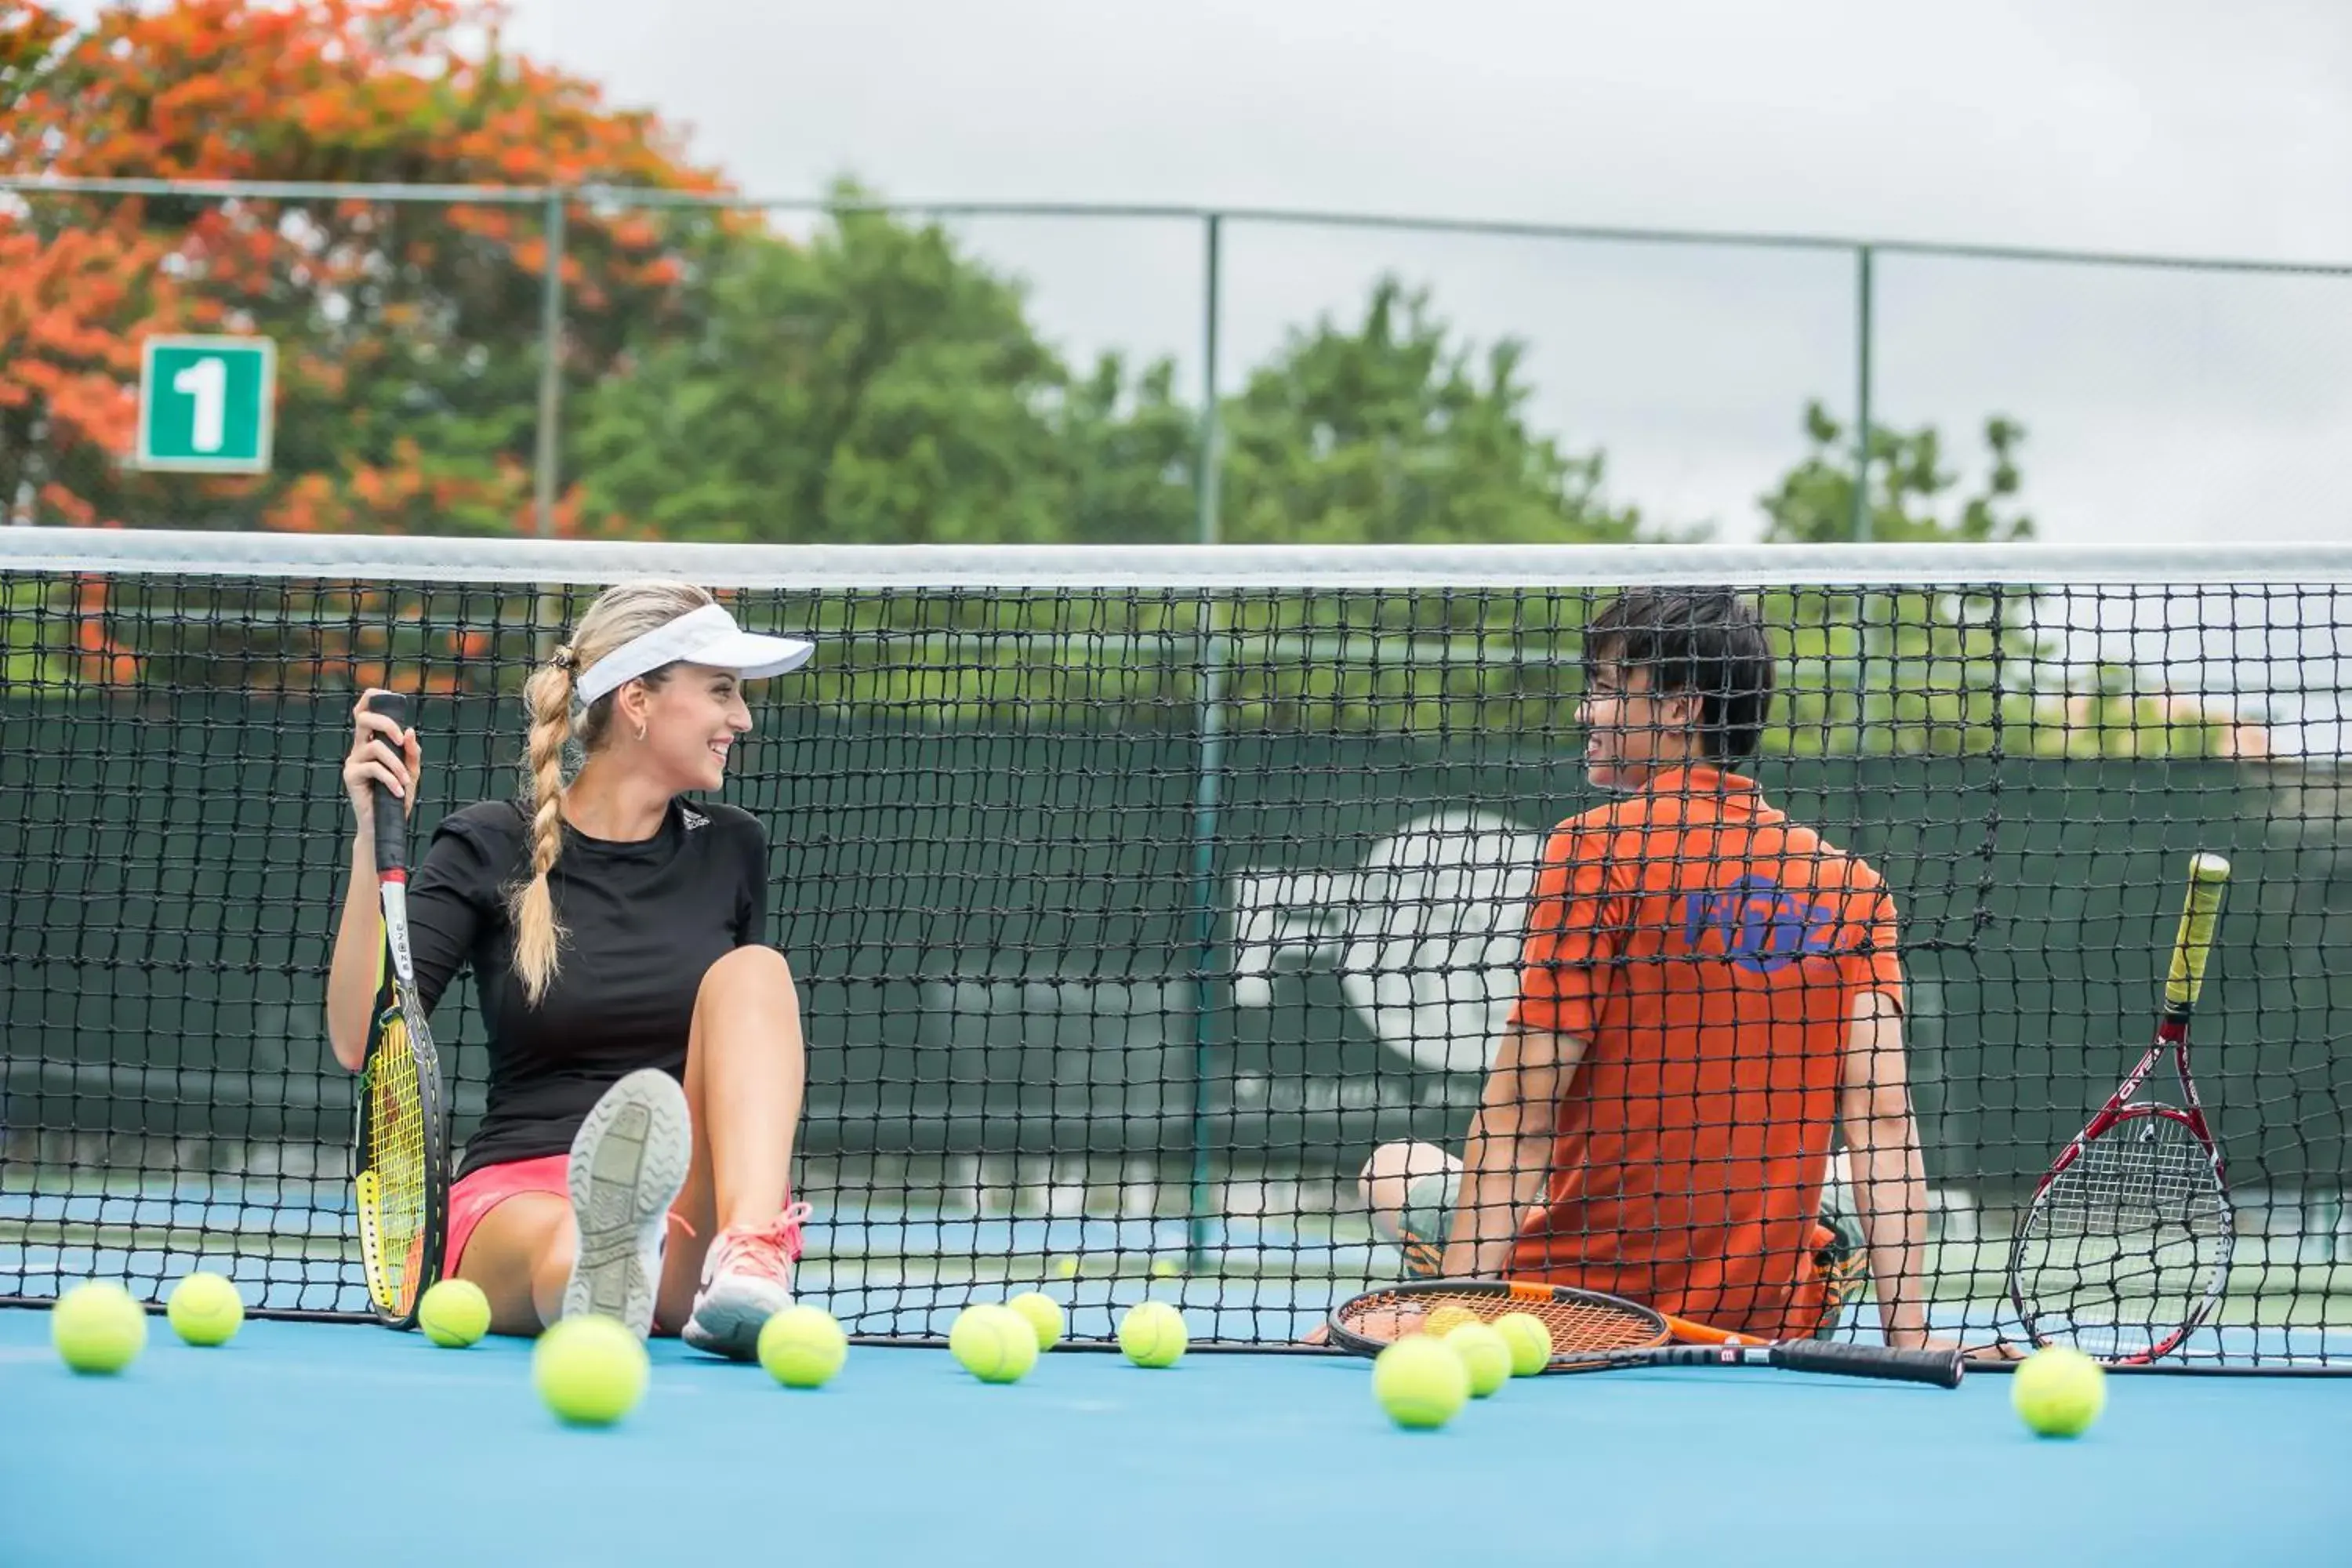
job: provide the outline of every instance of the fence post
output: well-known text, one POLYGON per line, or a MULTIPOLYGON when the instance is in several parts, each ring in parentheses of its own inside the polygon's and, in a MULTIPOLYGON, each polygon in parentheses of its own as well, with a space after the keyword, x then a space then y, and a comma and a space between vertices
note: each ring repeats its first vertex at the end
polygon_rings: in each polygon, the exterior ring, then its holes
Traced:
POLYGON ((1874 249, 1866 243, 1856 247, 1857 360, 1857 411, 1855 429, 1855 472, 1852 509, 1852 538, 1858 542, 1868 542, 1874 535, 1868 489, 1871 461, 1873 360, 1874 249))
POLYGON ((535 527, 541 538, 553 535, 559 479, 562 382, 561 344, 563 306, 562 272, 565 251, 565 191, 559 186, 547 191, 544 221, 545 258, 541 305, 541 353, 535 463, 535 527))
MULTIPOLYGON (((1222 783, 1227 643, 1221 623, 1224 606, 1214 595, 1204 593, 1198 603, 1198 742, 1193 821, 1193 887, 1194 947, 1190 1000, 1193 1028, 1191 1167, 1187 1210, 1188 1270, 1200 1271, 1207 1263, 1213 1201, 1212 1071, 1216 1037, 1219 892, 1216 848, 1222 783)), ((1220 537, 1221 432, 1218 365, 1221 322, 1221 214, 1210 213, 1204 220, 1203 379, 1198 455, 1196 542, 1214 545, 1220 537)))
POLYGON ((1221 316, 1222 267, 1221 255, 1222 215, 1212 212, 1204 219, 1204 300, 1202 338, 1203 363, 1203 399, 1200 426, 1201 448, 1196 485, 1196 542, 1206 545, 1218 542, 1220 536, 1221 424, 1218 392, 1221 316))

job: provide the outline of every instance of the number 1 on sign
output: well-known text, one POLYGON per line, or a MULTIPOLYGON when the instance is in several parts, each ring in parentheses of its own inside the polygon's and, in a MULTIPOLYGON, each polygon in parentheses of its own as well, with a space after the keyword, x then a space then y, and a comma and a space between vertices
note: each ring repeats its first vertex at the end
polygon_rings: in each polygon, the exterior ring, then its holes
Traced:
POLYGON ((190 445, 200 453, 218 452, 225 445, 227 374, 226 361, 214 355, 198 359, 175 372, 172 380, 173 391, 191 398, 194 407, 190 445))

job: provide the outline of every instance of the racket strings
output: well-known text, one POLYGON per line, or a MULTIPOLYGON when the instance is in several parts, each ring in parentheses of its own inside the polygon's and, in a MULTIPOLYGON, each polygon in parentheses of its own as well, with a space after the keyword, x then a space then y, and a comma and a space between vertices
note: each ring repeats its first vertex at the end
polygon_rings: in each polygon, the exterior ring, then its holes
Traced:
POLYGON ((2072 1166, 2054 1179, 2030 1213, 2021 1238, 2019 1264, 2032 1324, 2040 1334, 2068 1338, 2093 1353, 2126 1356, 2148 1353, 2201 1318, 2225 1275, 2230 1226, 2228 1205, 2205 1145, 2184 1124, 2167 1115, 2132 1117, 2087 1144, 2072 1166))
POLYGON ((425 1118, 405 1021, 396 1014, 385 1020, 362 1091, 372 1097, 365 1162, 373 1179, 361 1190, 362 1236, 367 1249, 371 1289, 381 1307, 402 1313, 409 1310, 422 1277, 426 1227, 427 1169, 425 1118))
POLYGON ((1348 1328, 1368 1338, 1392 1340, 1423 1331, 1427 1319, 1444 1307, 1456 1307, 1489 1322, 1509 1312, 1528 1312, 1541 1321, 1550 1333, 1554 1357, 1621 1350, 1651 1348, 1669 1343, 1671 1337, 1662 1322, 1644 1313, 1603 1302, 1559 1298, 1545 1290, 1515 1290, 1508 1292, 1424 1290, 1375 1292, 1350 1302, 1342 1315, 1348 1328))

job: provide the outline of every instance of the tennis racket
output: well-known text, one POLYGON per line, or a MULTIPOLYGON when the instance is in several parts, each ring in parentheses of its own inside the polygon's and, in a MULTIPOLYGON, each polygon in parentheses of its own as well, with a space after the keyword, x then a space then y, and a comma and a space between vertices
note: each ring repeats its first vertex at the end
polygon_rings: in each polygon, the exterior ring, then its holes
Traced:
POLYGON ((2167 1354, 2209 1315, 2225 1289, 2231 1253, 2232 1216, 2221 1161, 2189 1071, 2187 1029, 2203 979, 2230 868, 2218 854, 2192 857, 2187 899, 2171 954, 2157 1040, 2042 1178, 2012 1237, 2010 1290, 2026 1331, 2037 1345, 2065 1342, 2104 1360, 2141 1364, 2167 1354), (2167 1049, 2172 1052, 2184 1107, 2133 1099, 2167 1049))
POLYGON ((1362 1293, 1342 1303, 1329 1316, 1329 1340, 1341 1348, 1370 1355, 1412 1333, 1425 1331, 1430 1318, 1444 1306, 1462 1309, 1488 1322, 1509 1312, 1526 1311, 1543 1321, 1552 1338, 1549 1372, 1590 1372, 1648 1366, 1742 1366, 1958 1387, 1964 1373, 1958 1350, 1906 1350, 1852 1342, 1811 1340, 1767 1342, 1668 1317, 1633 1302, 1591 1290, 1507 1280, 1440 1279, 1411 1282, 1362 1293))
MULTIPOLYGON (((355 1204, 366 1282, 373 1307, 383 1322, 403 1330, 415 1324, 419 1299, 438 1276, 446 1234, 447 1201, 446 1132, 440 1069, 422 1002, 416 994, 405 910, 407 826, 403 801, 380 788, 371 802, 383 935, 377 989, 357 1099, 355 1139, 355 1204)), ((367 700, 367 709, 406 727, 406 698, 380 692, 367 700)))

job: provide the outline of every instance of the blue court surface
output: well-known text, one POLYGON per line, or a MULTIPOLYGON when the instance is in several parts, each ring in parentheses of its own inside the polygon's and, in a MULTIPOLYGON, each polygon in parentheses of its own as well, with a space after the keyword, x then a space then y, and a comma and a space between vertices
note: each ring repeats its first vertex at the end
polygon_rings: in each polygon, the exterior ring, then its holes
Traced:
POLYGON ((43 1310, 0 1310, 0 1563, 14 1568, 406 1563, 427 1568, 620 1563, 1283 1563, 1517 1561, 1678 1564, 2342 1563, 2352 1560, 2352 1489, 2345 1476, 2352 1384, 2333 1379, 2115 1376, 2105 1418, 2079 1442, 2035 1440, 2011 1415, 2006 1376, 1979 1373, 1956 1393, 1747 1371, 1649 1371, 1516 1381, 1434 1435, 1396 1431, 1371 1402, 1367 1363, 1336 1356, 1195 1352, 1159 1373, 1099 1352, 1056 1351, 1016 1386, 982 1386, 938 1350, 857 1346, 836 1382, 814 1394, 781 1390, 761 1373, 657 1342, 650 1393, 625 1423, 603 1432, 565 1429, 536 1402, 521 1341, 447 1352, 373 1327, 257 1321, 218 1351, 184 1347, 156 1318, 142 1358, 117 1378, 77 1377, 53 1357, 43 1310))

